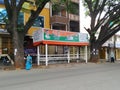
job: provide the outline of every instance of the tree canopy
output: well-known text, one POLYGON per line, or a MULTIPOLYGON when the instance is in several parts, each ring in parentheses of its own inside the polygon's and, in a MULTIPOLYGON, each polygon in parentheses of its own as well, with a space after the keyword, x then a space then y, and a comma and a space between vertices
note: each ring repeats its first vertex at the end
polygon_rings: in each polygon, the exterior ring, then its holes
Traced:
MULTIPOLYGON (((85 28, 88 33, 89 33, 90 37, 90 43, 91 57, 93 60, 94 56, 96 57, 99 54, 99 51, 98 51, 101 46, 110 38, 116 33, 120 30, 120 4, 119 0, 111 0, 113 1, 109 0, 85 0, 83 1, 85 8, 86 6, 86 15, 90 16, 91 20, 90 24, 90 28, 85 28)), ((97 60, 95 57, 94 61, 95 59, 97 60)))
MULTIPOLYGON (((90 28, 86 29, 90 35, 91 36, 95 36, 96 33, 99 32, 99 36, 97 37, 96 38, 96 42, 101 42, 100 45, 101 45, 112 36, 117 32, 120 30, 120 4, 119 0, 112 0, 114 1, 108 0, 85 0, 84 3, 84 4, 87 8, 88 12, 87 10, 87 16, 88 14, 91 18, 91 21, 90 28)), ((92 37, 91 40, 93 39, 92 37)))

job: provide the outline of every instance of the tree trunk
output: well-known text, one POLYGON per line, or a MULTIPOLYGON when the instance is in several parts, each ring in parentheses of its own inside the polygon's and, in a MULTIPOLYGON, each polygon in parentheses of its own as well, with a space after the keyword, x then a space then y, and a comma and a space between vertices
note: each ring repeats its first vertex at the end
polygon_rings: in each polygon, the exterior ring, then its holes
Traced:
POLYGON ((23 45, 24 41, 24 31, 19 31, 17 25, 18 20, 17 17, 18 19, 18 14, 16 12, 16 6, 13 11, 12 22, 11 23, 13 24, 11 24, 13 28, 12 29, 12 36, 14 51, 14 55, 15 67, 18 68, 24 68, 24 64, 25 66, 24 61, 24 49, 23 45))
POLYGON ((95 63, 99 62, 99 46, 98 45, 100 44, 96 43, 91 43, 90 46, 90 62, 95 62, 95 63))
MULTIPOLYGON (((13 40, 14 51, 14 55, 15 65, 16 68, 24 68, 25 64, 24 57, 24 49, 23 44, 24 38, 21 38, 20 33, 18 35, 18 32, 15 32, 13 38, 14 42, 13 40)), ((24 36, 23 35, 23 37, 24 37, 24 36)))

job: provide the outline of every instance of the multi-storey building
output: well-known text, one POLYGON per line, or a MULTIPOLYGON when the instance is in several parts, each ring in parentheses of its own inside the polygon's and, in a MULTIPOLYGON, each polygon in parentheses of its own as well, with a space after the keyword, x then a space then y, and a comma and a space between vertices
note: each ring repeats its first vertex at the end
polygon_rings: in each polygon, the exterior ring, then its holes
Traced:
POLYGON ((79 32, 79 0, 71 0, 74 5, 73 9, 72 7, 73 11, 76 11, 72 13, 73 12, 70 13, 66 11, 64 7, 66 7, 64 5, 59 8, 61 8, 60 11, 54 10, 52 8, 52 4, 50 7, 50 24, 52 29, 61 30, 70 31, 79 32))
MULTIPOLYGON (((60 30, 69 31, 76 32, 80 32, 79 25, 80 25, 79 22, 79 0, 71 0, 73 5, 75 6, 71 9, 76 12, 71 12, 71 13, 66 11, 65 8, 65 6, 63 5, 59 7, 60 9, 60 11, 55 10, 52 8, 52 4, 50 4, 50 21, 51 29, 60 30)), ((64 52, 64 48, 66 47, 63 46, 55 46, 55 50, 53 50, 57 53, 63 53, 64 52)), ((77 48, 73 47, 71 47, 71 53, 75 53, 77 48)))

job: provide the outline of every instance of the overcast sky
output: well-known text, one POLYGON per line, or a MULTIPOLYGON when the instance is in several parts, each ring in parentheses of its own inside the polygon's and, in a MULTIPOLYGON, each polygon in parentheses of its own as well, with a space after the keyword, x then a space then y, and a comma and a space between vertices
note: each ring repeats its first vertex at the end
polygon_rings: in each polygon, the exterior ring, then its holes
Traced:
POLYGON ((88 28, 90 24, 90 18, 87 16, 85 16, 85 9, 82 4, 82 0, 80 0, 80 29, 81 31, 79 32, 83 32, 87 33, 84 28, 84 27, 88 28))
MULTIPOLYGON (((82 0, 80 0, 80 32, 87 33, 87 32, 84 28, 84 27, 89 28, 90 24, 90 17, 86 16, 85 15, 85 9, 82 4, 82 0)), ((116 33, 116 34, 120 35, 120 31, 116 33)))

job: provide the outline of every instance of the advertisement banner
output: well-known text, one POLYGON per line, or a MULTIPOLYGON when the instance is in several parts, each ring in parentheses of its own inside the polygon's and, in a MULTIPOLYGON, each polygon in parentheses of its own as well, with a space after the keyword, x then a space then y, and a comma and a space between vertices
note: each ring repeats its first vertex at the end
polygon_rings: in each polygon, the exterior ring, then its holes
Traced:
POLYGON ((84 33, 72 32, 59 30, 55 30, 45 29, 40 29, 42 30, 38 30, 34 32, 33 37, 33 42, 34 46, 41 45, 39 44, 44 44, 59 45, 74 45, 72 46, 77 45, 75 46, 84 45, 88 45, 89 41, 88 43, 88 35, 84 33))
POLYGON ((38 42, 43 40, 42 37, 42 30, 38 30, 34 32, 33 35, 33 42, 38 42))
POLYGON ((79 33, 74 32, 70 32, 57 30, 50 30, 44 29, 44 40, 56 41, 69 42, 79 42, 79 33))

